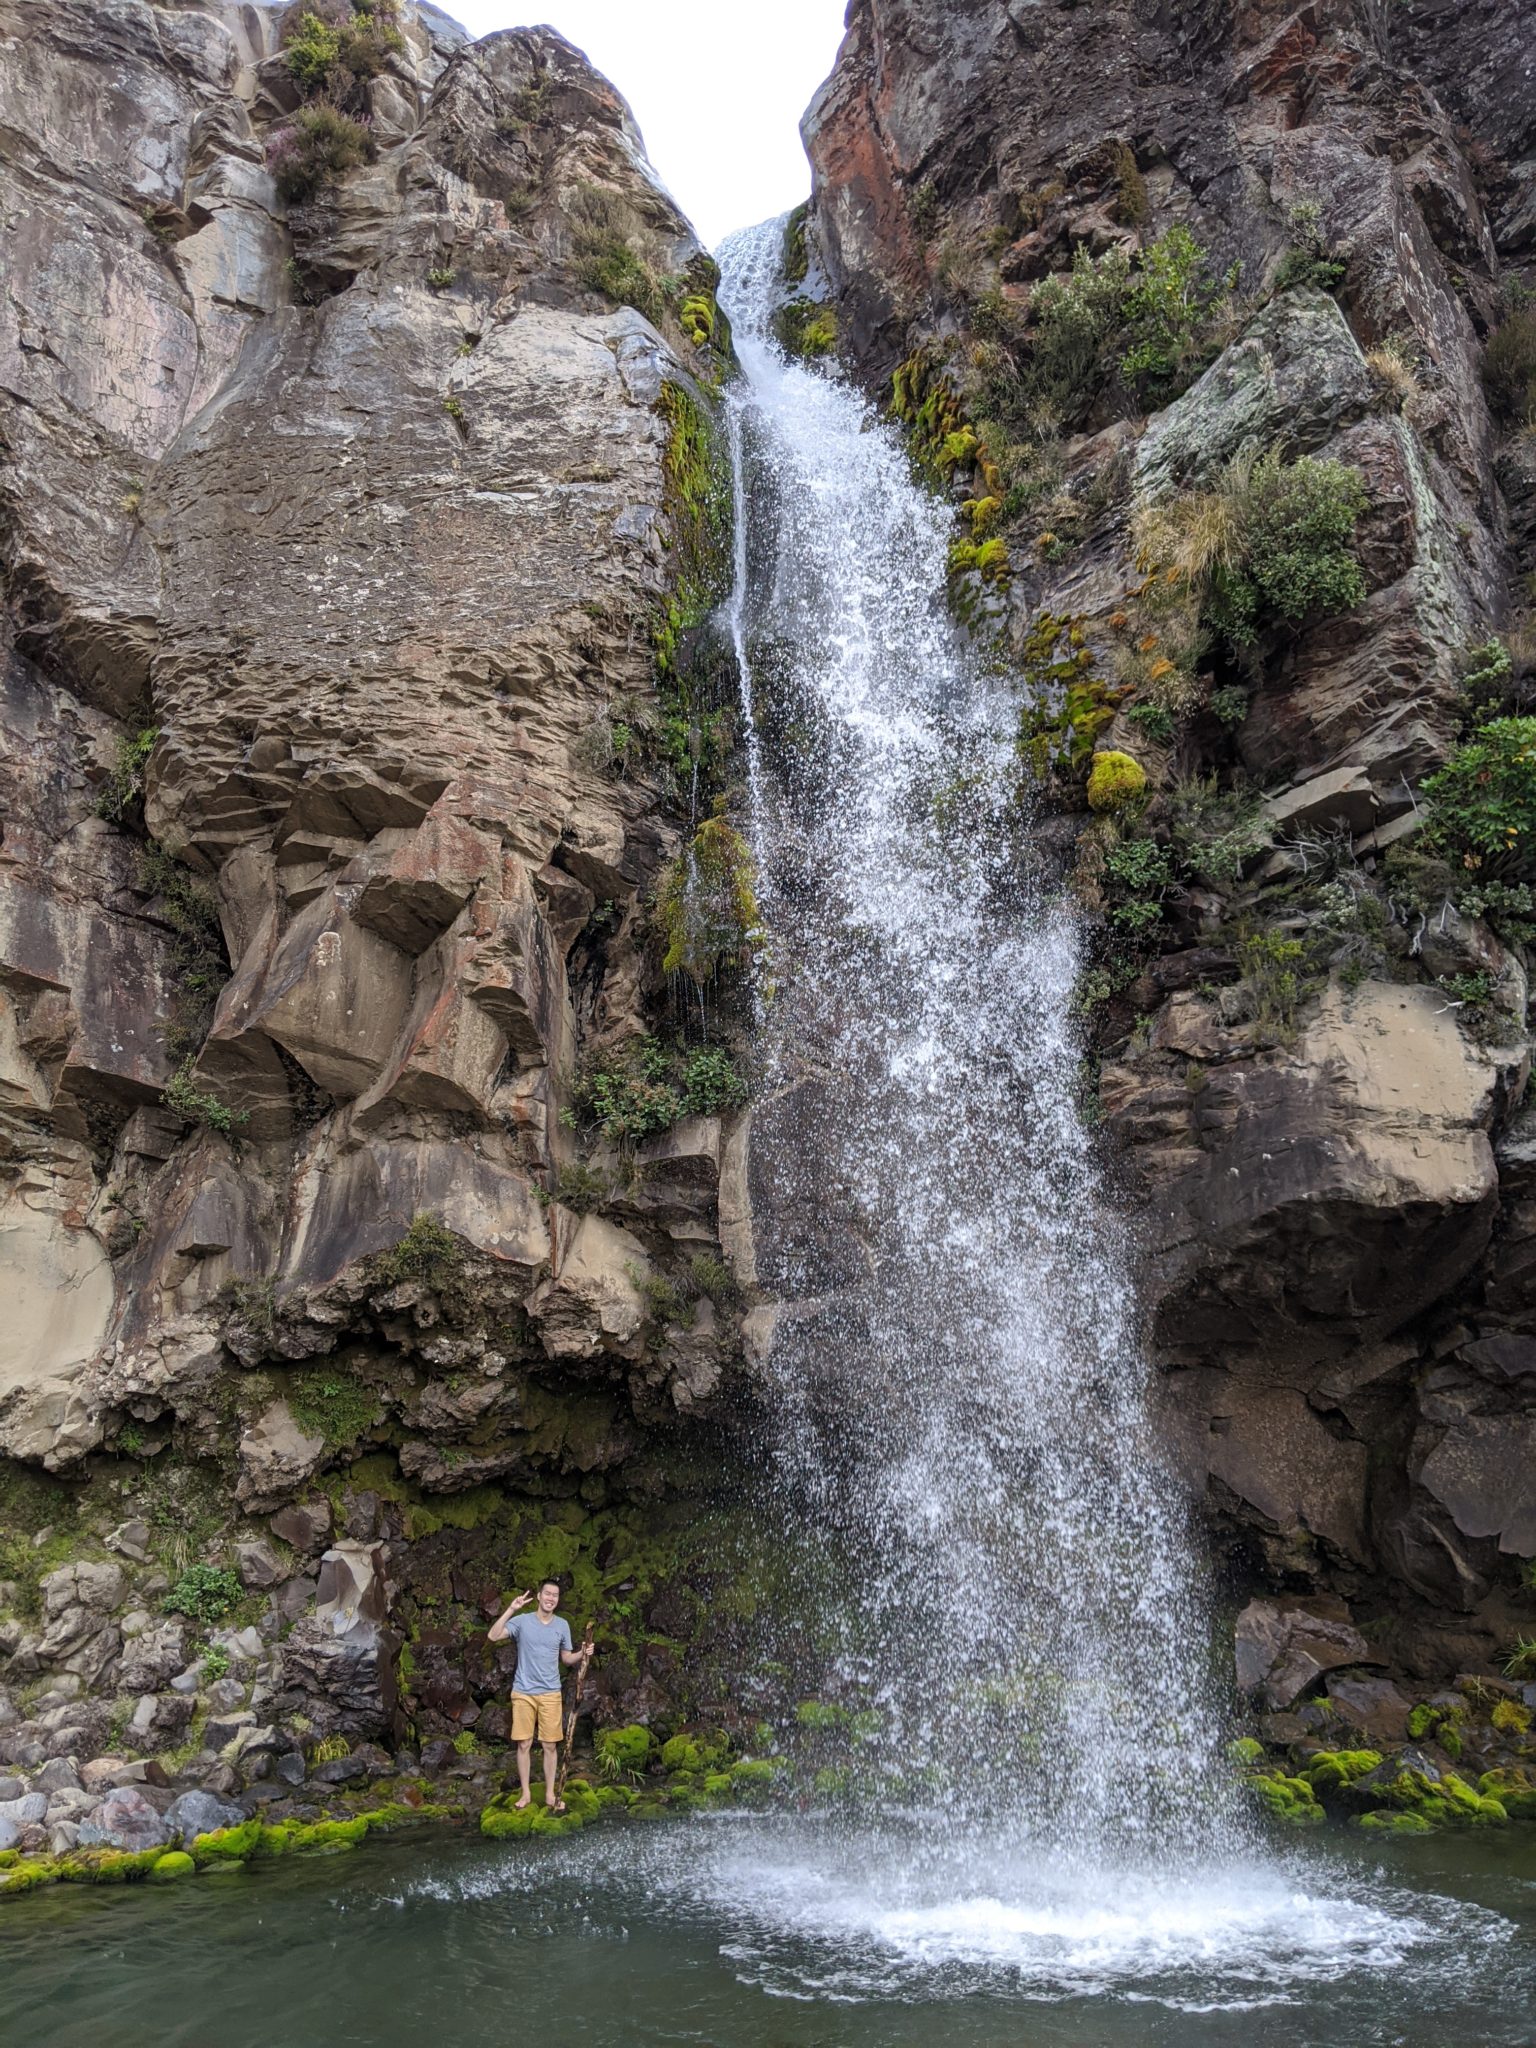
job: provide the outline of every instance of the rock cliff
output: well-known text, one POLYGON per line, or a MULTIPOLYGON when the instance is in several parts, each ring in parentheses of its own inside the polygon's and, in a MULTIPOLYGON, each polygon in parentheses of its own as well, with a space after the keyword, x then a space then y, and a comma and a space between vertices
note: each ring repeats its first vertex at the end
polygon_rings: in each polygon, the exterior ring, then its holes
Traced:
POLYGON ((1090 922, 1082 983, 1090 1110, 1143 1238, 1151 1333, 1179 1452, 1227 1548, 1235 1593, 1348 1600, 1379 1657, 1422 1681, 1499 1668, 1530 1622, 1536 1548, 1526 952, 1533 936, 1528 808, 1493 813, 1487 749, 1529 742, 1534 320, 1529 309, 1536 84, 1518 7, 1109 5, 853 0, 839 61, 803 124, 816 184, 785 245, 794 334, 836 332, 841 355, 906 426, 917 465, 955 501, 952 606, 1019 682, 1019 744, 1038 860, 1069 874, 1090 922))
POLYGON ((325 1735, 468 1733, 506 1677, 483 1638, 485 1606, 516 1577, 578 1569, 587 1599, 633 1616, 636 1661, 607 1660, 613 1685, 642 1692, 675 1656, 646 1605, 682 1572, 673 1536, 697 1519, 698 1470, 739 1350, 717 1211, 740 1085, 728 1053, 671 1014, 654 915, 683 847, 704 706, 689 664, 729 549, 715 399, 730 356, 711 263, 651 170, 625 103, 551 30, 512 31, 474 44, 432 8, 20 0, 0 7, 8 259, 0 322, 0 568, 7 590, 0 783, 0 1521, 0 1742, 13 1762, 130 1746, 223 1755, 224 1790, 325 1735))

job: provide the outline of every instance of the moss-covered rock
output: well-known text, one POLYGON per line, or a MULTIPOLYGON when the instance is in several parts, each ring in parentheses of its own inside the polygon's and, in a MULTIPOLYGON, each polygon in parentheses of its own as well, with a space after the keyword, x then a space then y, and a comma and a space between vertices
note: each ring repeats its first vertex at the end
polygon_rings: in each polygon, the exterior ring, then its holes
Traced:
POLYGON ((197 1867, 192 1857, 183 1851, 169 1851, 159 1857, 146 1875, 149 1882, 157 1884, 175 1883, 196 1875, 197 1867))

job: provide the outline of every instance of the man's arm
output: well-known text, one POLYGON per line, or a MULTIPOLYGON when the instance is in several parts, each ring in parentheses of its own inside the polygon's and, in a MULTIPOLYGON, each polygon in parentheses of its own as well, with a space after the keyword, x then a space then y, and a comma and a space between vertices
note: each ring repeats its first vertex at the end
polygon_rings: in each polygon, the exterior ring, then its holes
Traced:
MULTIPOLYGON (((561 1650, 560 1655, 562 1663, 567 1666, 577 1665, 590 1650, 590 1642, 584 1642, 583 1646, 574 1649, 570 1647, 570 1636, 568 1626, 566 1632, 566 1647, 561 1650)), ((592 1632, 589 1626, 588 1635, 592 1632)))
POLYGON ((527 1605, 532 1596, 530 1592, 524 1591, 517 1595, 492 1625, 488 1632, 488 1639, 493 1642, 499 1642, 506 1639, 506 1625, 509 1619, 527 1605))

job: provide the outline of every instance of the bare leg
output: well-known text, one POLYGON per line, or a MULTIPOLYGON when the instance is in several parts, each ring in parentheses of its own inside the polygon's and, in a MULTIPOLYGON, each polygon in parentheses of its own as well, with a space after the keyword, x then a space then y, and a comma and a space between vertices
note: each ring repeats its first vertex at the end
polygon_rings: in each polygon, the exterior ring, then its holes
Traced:
POLYGON ((533 1744, 531 1737, 517 1744, 517 1760, 520 1789, 520 1796, 516 1804, 518 1808, 525 1808, 530 1802, 530 1787, 531 1755, 533 1744))
POLYGON ((558 1752, 558 1745, 546 1743, 542 1745, 546 1798, 546 1805, 553 1808, 558 1802, 555 1788, 558 1752))

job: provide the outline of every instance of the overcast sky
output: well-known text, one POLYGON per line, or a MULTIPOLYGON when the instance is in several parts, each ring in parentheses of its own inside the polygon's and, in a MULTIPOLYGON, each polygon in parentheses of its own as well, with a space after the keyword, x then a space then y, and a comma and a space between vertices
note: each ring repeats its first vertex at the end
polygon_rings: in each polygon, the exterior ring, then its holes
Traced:
POLYGON ((550 25, 579 47, 628 100, 643 132, 651 160, 706 244, 715 245, 726 232, 785 211, 810 194, 810 174, 798 136, 798 117, 830 69, 841 36, 844 0, 648 0, 532 0, 531 10, 496 0, 436 0, 474 35, 532 23, 550 25))

